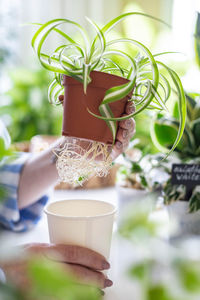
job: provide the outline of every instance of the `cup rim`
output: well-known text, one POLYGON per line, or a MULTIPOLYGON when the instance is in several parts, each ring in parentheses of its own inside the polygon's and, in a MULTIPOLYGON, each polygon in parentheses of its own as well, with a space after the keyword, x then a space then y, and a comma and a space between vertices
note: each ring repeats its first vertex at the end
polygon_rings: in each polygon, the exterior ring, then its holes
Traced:
POLYGON ((56 217, 67 219, 71 219, 75 220, 82 219, 91 219, 102 218, 110 215, 114 215, 117 211, 117 207, 109 202, 104 201, 100 200, 90 199, 61 199, 63 200, 59 200, 52 202, 51 202, 45 205, 44 210, 44 211, 47 216, 50 215, 56 217), (108 204, 113 208, 112 211, 107 213, 93 216, 65 216, 58 214, 52 213, 54 212, 49 212, 48 209, 50 205, 61 202, 65 202, 68 201, 90 201, 103 203, 108 204))

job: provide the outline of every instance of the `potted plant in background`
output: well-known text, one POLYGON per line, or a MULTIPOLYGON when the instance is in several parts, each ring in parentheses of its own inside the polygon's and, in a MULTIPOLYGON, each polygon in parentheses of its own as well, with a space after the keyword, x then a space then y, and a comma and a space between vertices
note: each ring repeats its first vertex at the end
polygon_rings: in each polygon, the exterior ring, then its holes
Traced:
MULTIPOLYGON (((187 102, 187 120, 184 132, 181 141, 175 150, 176 156, 179 161, 178 164, 185 164, 184 166, 188 168, 187 174, 189 174, 187 185, 187 181, 183 184, 180 183, 172 184, 172 168, 167 171, 169 177, 163 187, 164 203, 167 205, 170 217, 178 220, 180 227, 180 234, 200 234, 200 171, 198 171, 200 168, 200 109, 199 105, 200 101, 200 93, 185 93, 187 102), (193 172, 190 168, 191 165, 195 166, 197 171, 193 172), (195 177, 196 182, 189 182, 191 176, 195 177)), ((166 119, 163 115, 159 115, 153 124, 151 132, 152 138, 155 144, 160 150, 169 149, 171 144, 174 139, 178 129, 179 124, 178 120, 177 105, 175 102, 173 114, 173 118, 166 119)), ((198 12, 195 30, 195 41, 196 59, 199 66, 200 59, 199 43, 200 31, 200 15, 198 12)), ((175 162, 171 157, 171 165, 175 162)))
POLYGON ((116 181, 116 186, 119 212, 127 208, 127 205, 136 201, 141 201, 148 193, 146 181, 144 174, 144 170, 140 164, 141 161, 144 154, 141 150, 137 148, 137 140, 132 142, 130 147, 123 155, 123 160, 120 161, 120 166, 117 172, 116 181))
POLYGON ((169 80, 173 82, 179 98, 180 127, 175 142, 168 154, 176 147, 180 140, 184 130, 186 113, 185 97, 181 82, 177 74, 173 70, 157 59, 162 53, 153 55, 148 48, 138 41, 128 38, 114 39, 108 40, 108 34, 115 26, 126 18, 136 15, 147 16, 141 13, 132 12, 124 14, 112 20, 100 29, 93 21, 87 19, 96 33, 94 38, 89 40, 87 32, 78 23, 65 19, 56 19, 40 25, 32 40, 32 45, 42 65, 47 69, 55 73, 54 79, 50 85, 48 93, 50 104, 60 105, 59 96, 64 92, 63 134, 66 138, 63 148, 58 152, 57 166, 61 181, 76 182, 81 182, 93 173, 101 176, 107 174, 111 164, 110 149, 115 141, 118 122, 132 117, 146 109, 161 110, 166 110, 166 103, 170 96, 171 90, 171 84, 169 80), (48 36, 53 31, 65 38, 65 43, 56 48, 52 53, 46 54, 42 51, 42 47, 48 36), (81 33, 77 41, 56 27, 65 24, 72 25, 81 33), (140 50, 134 58, 119 49, 121 44, 128 44, 140 50), (121 118, 127 101, 134 101, 137 110, 132 114, 121 118))
MULTIPOLYGON (((187 104, 187 122, 181 142, 174 151, 176 154, 176 162, 171 156, 168 170, 164 170, 169 177, 167 181, 163 184, 163 191, 164 203, 167 205, 170 216, 175 218, 179 221, 181 233, 200 234, 200 185, 193 186, 190 193, 187 193, 186 185, 180 184, 172 184, 172 164, 176 163, 181 164, 194 164, 198 166, 200 165, 200 107, 199 109, 200 94, 186 94, 187 104)), ((169 147, 178 129, 179 124, 176 118, 166 120, 164 117, 159 117, 154 123, 152 130, 152 136, 155 143, 161 147, 169 147)), ((177 109, 175 104, 174 113, 176 117, 177 109)))
MULTIPOLYGON (((172 184, 172 164, 200 164, 200 109, 199 104, 200 98, 200 94, 186 94, 187 104, 187 120, 184 132, 181 141, 172 154, 163 161, 164 154, 151 154, 141 151, 139 156, 135 161, 126 153, 124 154, 126 163, 118 170, 118 178, 121 179, 118 191, 118 197, 120 201, 125 203, 125 194, 124 190, 131 186, 130 196, 132 201, 139 193, 134 189, 138 186, 143 191, 153 192, 158 192, 158 196, 162 197, 169 213, 170 219, 175 219, 179 224, 179 234, 200 234, 200 185, 194 186, 189 195, 186 191, 186 187, 182 184, 172 184)), ((157 119, 153 121, 151 132, 152 139, 155 145, 163 152, 167 147, 169 150, 178 131, 179 123, 177 118, 177 105, 175 102, 173 114, 175 117, 166 119, 164 116, 158 115, 157 119)), ((139 200, 142 196, 141 193, 139 200)))

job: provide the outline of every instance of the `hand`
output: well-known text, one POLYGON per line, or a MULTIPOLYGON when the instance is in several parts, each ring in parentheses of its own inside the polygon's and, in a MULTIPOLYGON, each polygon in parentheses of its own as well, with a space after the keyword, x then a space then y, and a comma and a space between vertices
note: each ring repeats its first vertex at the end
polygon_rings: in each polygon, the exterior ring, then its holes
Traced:
MULTIPOLYGON (((125 120, 119 122, 119 128, 116 137, 116 141, 111 153, 112 158, 113 160, 117 158, 120 154, 124 152, 128 146, 130 139, 135 133, 135 120, 132 118, 125 120)), ((125 116, 131 114, 135 111, 135 107, 133 102, 128 102, 125 109, 125 114, 122 116, 125 116)))
POLYGON ((103 256, 89 249, 83 247, 70 245, 59 245, 41 244, 37 243, 35 244, 29 244, 24 247, 26 254, 28 254, 24 260, 19 260, 15 262, 4 264, 2 267, 5 273, 7 279, 14 283, 19 287, 23 289, 28 287, 30 283, 28 276, 27 268, 28 262, 33 256, 47 258, 62 265, 67 274, 72 274, 76 278, 79 283, 96 286, 100 288, 104 288, 108 287, 112 285, 112 281, 107 278, 101 271, 109 269, 110 265, 103 256))

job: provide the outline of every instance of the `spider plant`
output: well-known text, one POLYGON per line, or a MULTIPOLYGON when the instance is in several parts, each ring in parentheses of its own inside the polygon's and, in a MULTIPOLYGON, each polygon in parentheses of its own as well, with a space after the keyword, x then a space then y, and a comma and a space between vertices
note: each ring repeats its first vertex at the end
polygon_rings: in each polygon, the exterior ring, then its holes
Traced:
POLYGON ((117 121, 124 120, 133 117, 141 112, 145 109, 158 110, 167 110, 166 104, 171 94, 171 87, 173 83, 177 92, 179 100, 179 106, 180 124, 176 139, 168 154, 175 149, 181 139, 185 127, 186 111, 186 105, 184 91, 180 80, 176 72, 157 59, 165 53, 161 53, 154 55, 151 52, 145 45, 138 41, 128 37, 110 40, 108 34, 112 30, 121 22, 126 18, 138 15, 151 18, 162 23, 163 21, 145 14, 136 12, 131 12, 120 15, 109 22, 101 28, 93 21, 87 18, 88 21, 95 33, 93 37, 89 39, 88 34, 84 28, 76 22, 65 19, 56 19, 43 24, 36 23, 39 27, 32 39, 32 45, 43 67, 54 73, 54 78, 49 87, 48 94, 50 103, 57 105, 61 104, 58 97, 63 92, 62 75, 70 76, 79 81, 83 84, 84 93, 87 93, 87 86, 91 81, 90 74, 93 70, 113 74, 128 79, 128 83, 107 89, 99 107, 99 114, 95 114, 88 109, 88 112, 97 118, 104 120, 111 130, 114 142, 117 129, 117 121), (126 116, 115 118, 111 110, 109 104, 113 102, 118 101, 128 95, 132 92, 130 101, 134 101, 137 108, 135 112, 126 116), (65 43, 57 47, 49 54, 45 53, 42 49, 47 38, 52 31, 56 33, 65 39, 65 43), (80 34, 81 38, 75 39, 57 27, 64 24, 71 25, 77 29, 80 34), (129 56, 126 52, 119 50, 120 44, 128 44, 138 49, 138 53, 135 57, 129 56))

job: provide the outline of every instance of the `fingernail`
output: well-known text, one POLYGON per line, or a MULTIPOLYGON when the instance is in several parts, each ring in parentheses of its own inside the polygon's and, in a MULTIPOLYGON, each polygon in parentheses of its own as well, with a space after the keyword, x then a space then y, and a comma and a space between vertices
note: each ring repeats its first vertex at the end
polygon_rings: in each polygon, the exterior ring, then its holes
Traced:
POLYGON ((109 287, 113 285, 113 282, 111 280, 107 279, 105 279, 104 286, 105 287, 109 287))
POLYGON ((109 269, 110 268, 110 264, 106 261, 103 261, 102 266, 103 269, 109 269))
POLYGON ((129 127, 131 125, 132 121, 129 119, 125 121, 126 126, 129 127))
POLYGON ((116 148, 120 150, 122 147, 122 143, 118 141, 116 143, 116 148))
POLYGON ((127 138, 129 133, 128 134, 128 130, 123 130, 122 135, 124 139, 127 138))

